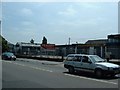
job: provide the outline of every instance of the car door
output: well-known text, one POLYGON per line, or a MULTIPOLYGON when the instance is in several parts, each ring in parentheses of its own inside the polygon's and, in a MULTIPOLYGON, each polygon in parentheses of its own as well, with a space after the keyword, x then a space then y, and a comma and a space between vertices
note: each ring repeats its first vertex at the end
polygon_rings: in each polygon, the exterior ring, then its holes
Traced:
POLYGON ((90 58, 87 56, 82 56, 81 68, 85 71, 92 72, 94 72, 94 65, 90 58))
POLYGON ((76 70, 80 70, 81 68, 81 64, 82 56, 75 56, 74 59, 74 69, 76 70))

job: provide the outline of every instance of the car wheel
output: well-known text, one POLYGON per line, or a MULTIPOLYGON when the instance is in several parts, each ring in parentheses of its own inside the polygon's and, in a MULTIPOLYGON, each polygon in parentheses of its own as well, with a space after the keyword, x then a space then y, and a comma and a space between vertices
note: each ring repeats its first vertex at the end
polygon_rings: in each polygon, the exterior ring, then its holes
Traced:
POLYGON ((115 74, 111 74, 110 77, 113 77, 111 78, 115 77, 115 74))
POLYGON ((101 78, 103 75, 102 70, 101 69, 97 69, 95 72, 95 74, 97 78, 101 78))
POLYGON ((68 70, 69 70, 69 73, 74 73, 74 68, 70 66, 68 70))

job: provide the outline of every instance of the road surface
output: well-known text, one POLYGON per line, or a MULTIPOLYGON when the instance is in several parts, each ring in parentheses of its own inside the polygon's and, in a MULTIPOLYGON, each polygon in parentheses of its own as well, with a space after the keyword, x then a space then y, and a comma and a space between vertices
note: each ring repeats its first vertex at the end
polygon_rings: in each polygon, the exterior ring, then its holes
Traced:
POLYGON ((96 79, 94 75, 90 73, 81 73, 69 74, 67 70, 63 67, 63 63, 61 62, 43 61, 41 59, 41 61, 29 59, 16 58, 18 59, 15 61, 5 61, 7 60, 0 61, 1 63, 2 61, 2 88, 118 88, 118 81, 120 77, 120 75, 117 75, 113 78, 109 78, 111 77, 100 79, 96 79))

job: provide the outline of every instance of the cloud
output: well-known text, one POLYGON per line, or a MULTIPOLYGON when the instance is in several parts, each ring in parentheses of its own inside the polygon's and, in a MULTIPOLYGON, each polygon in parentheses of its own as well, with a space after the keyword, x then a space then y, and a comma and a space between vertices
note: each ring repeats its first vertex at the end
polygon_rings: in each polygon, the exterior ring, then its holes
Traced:
POLYGON ((73 16, 78 13, 77 12, 72 6, 69 6, 66 10, 62 11, 59 11, 58 14, 61 15, 69 16, 73 16))
POLYGON ((28 16, 34 15, 33 14, 32 10, 27 8, 24 8, 20 11, 21 15, 28 16))

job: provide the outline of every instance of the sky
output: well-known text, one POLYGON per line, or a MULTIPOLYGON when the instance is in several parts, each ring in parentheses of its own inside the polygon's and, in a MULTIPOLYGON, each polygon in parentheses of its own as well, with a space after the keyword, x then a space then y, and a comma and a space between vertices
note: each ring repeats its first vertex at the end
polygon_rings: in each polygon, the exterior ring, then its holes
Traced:
POLYGON ((0 18, 2 17, 2 35, 10 42, 14 44, 18 42, 30 42, 31 38, 32 40, 33 38, 36 43, 42 43, 42 40, 44 36, 47 38, 48 43, 55 44, 68 44, 70 37, 70 40, 71 44, 78 43, 84 43, 88 40, 105 39, 107 38, 107 35, 113 34, 117 34, 118 32, 118 3, 116 2, 3 2, 2 5, 2 15, 0 18))

